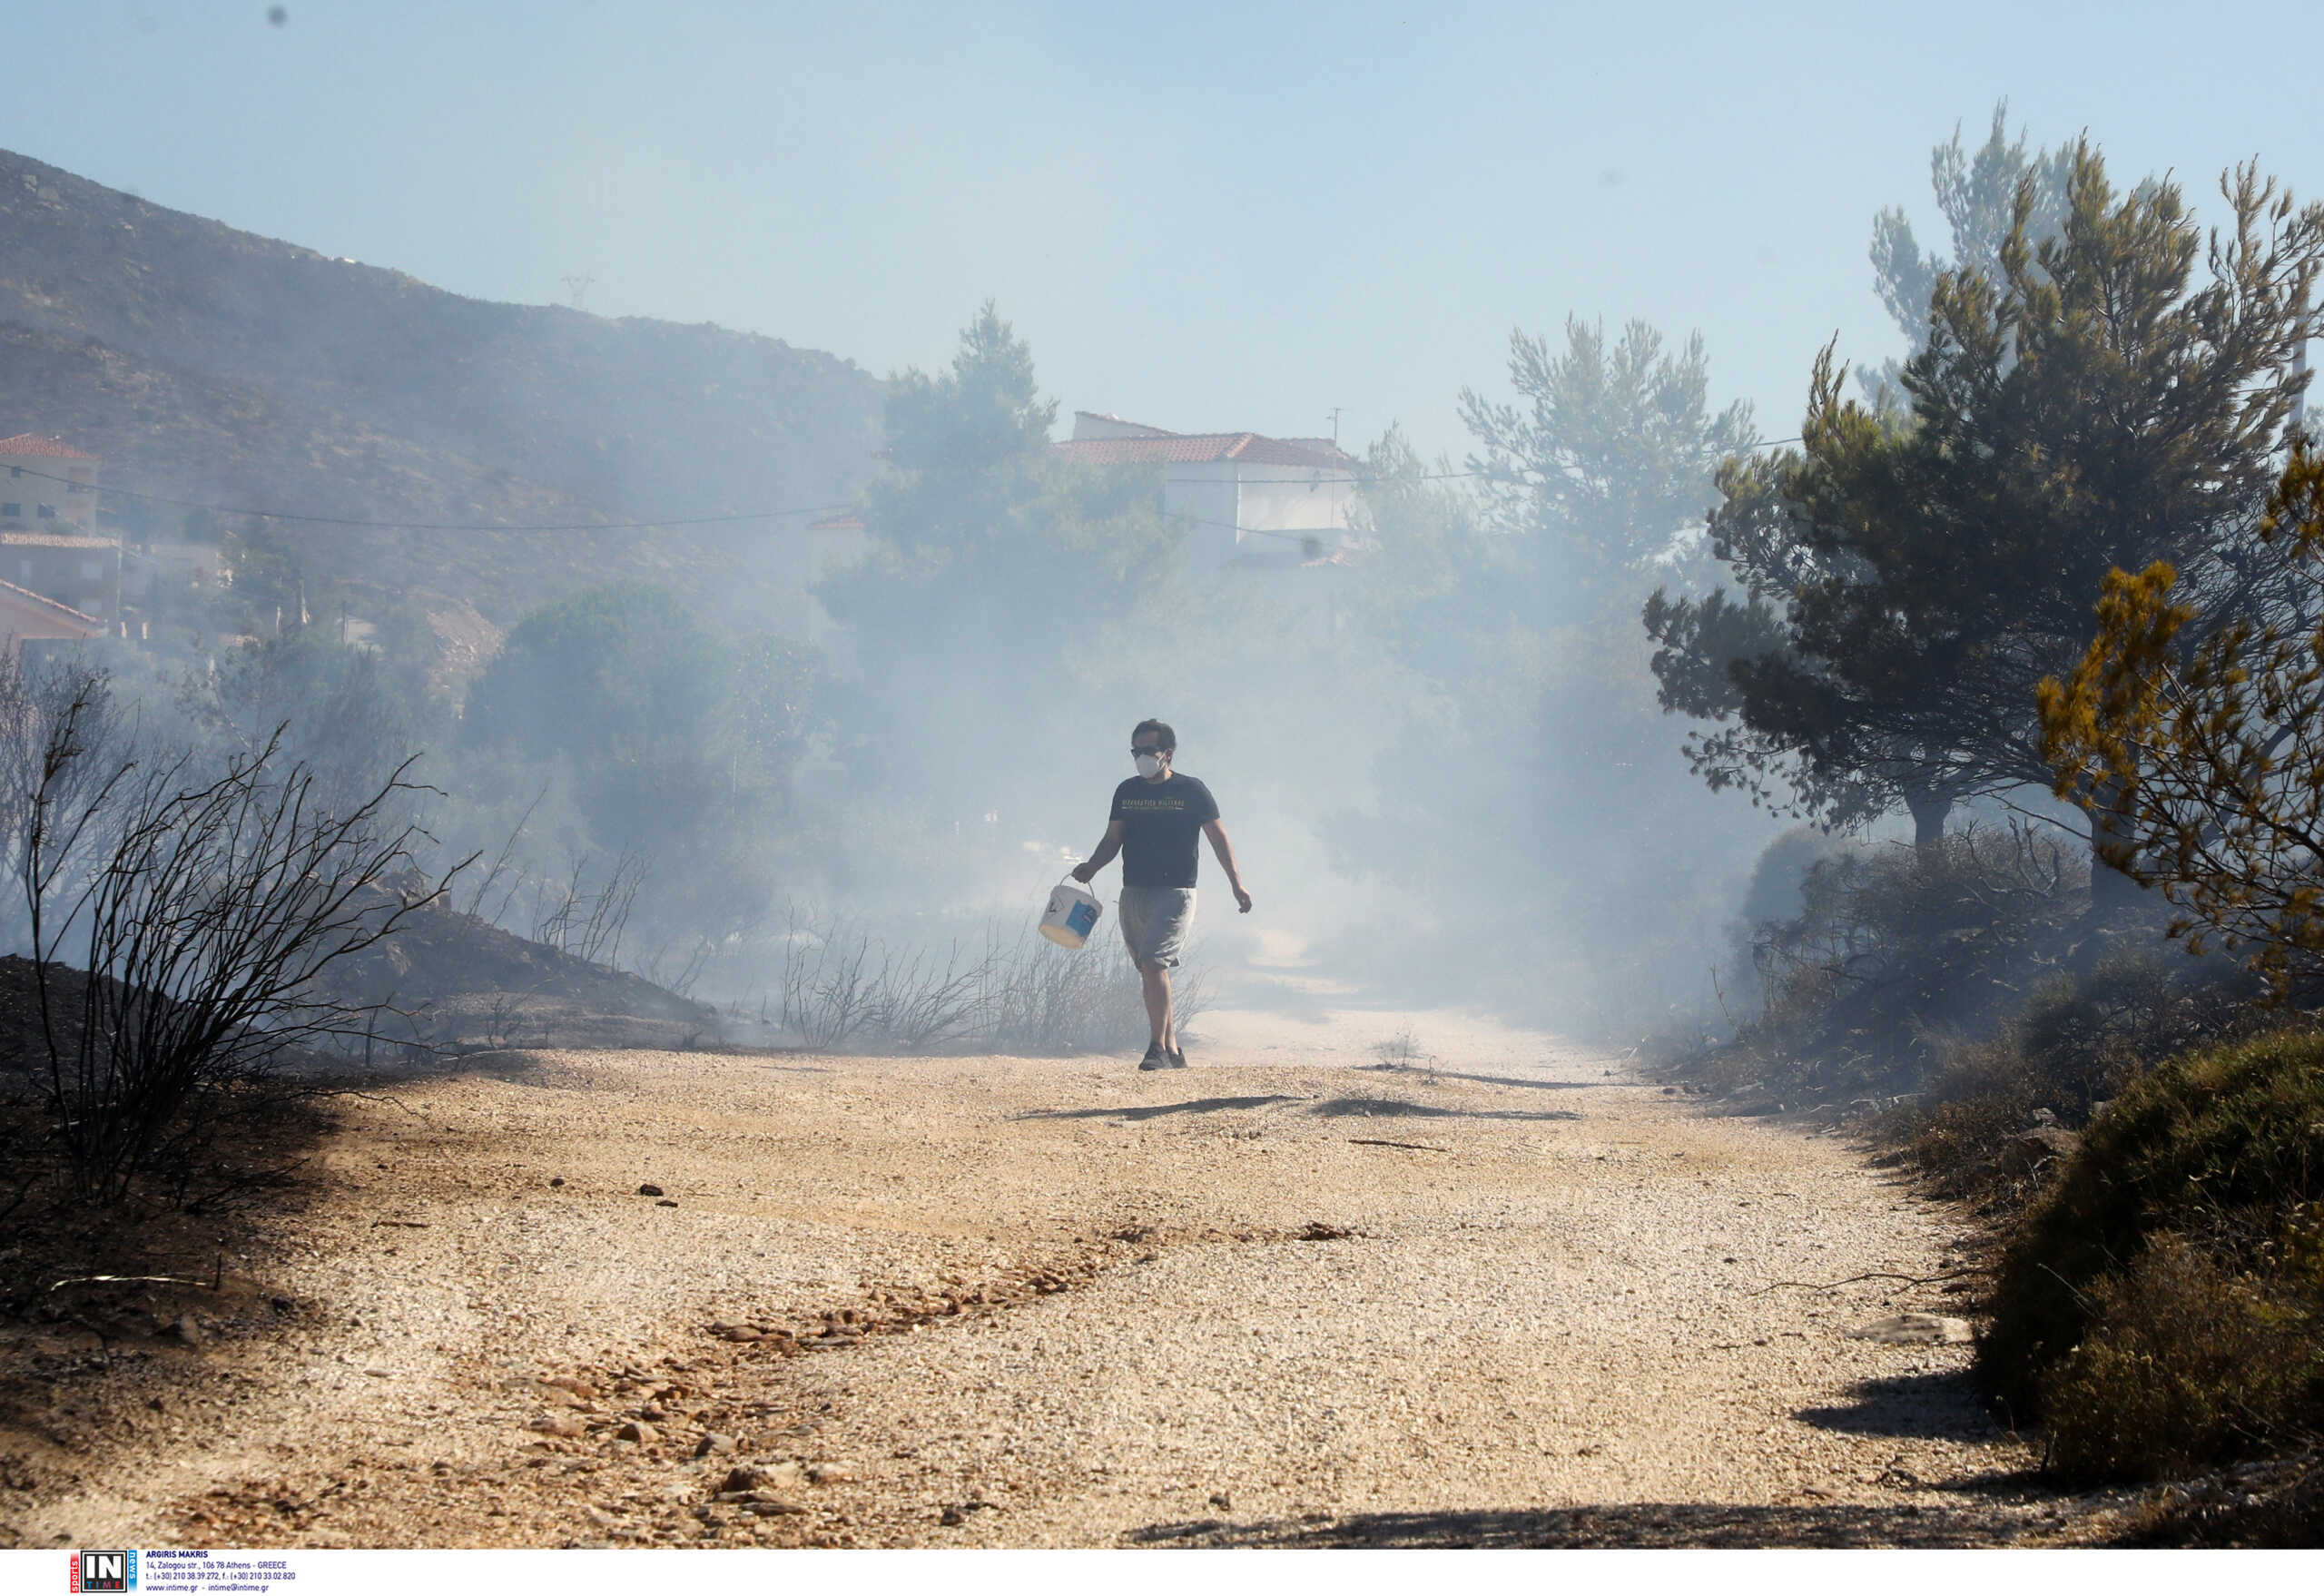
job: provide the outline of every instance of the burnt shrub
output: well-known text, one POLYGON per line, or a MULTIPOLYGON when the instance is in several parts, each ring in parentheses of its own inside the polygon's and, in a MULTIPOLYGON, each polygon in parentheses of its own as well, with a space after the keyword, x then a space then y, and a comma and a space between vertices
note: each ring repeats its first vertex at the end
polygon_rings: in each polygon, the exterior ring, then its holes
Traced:
POLYGON ((2050 1423, 2057 1466, 2078 1476, 2127 1478, 2241 1455, 2324 1421, 2324 1033, 2298 1028, 2196 1049, 2131 1077, 2017 1227, 1997 1269, 1991 1327, 1978 1346, 1978 1378, 2015 1420, 2050 1423))
POLYGON ((1797 913, 1752 927, 1748 946, 1764 1006, 1757 1018, 1739 1025, 1735 1042, 1689 1064, 1688 1072, 1728 1090, 1759 1085, 1793 1102, 1878 1098, 1917 1090, 1937 1062, 1941 1041, 1986 1034, 2042 976, 2058 970, 2087 900, 2086 868, 2069 838, 2024 825, 1965 827, 1925 852, 1902 846, 1845 849, 1814 861, 1799 882, 1797 913))
POLYGON ((412 850, 426 835, 400 814, 415 788, 401 764, 366 797, 337 799, 315 767, 285 757, 281 729, 251 748, 224 753, 139 745, 115 711, 111 678, 102 670, 70 662, 33 676, 0 670, 0 847, 21 891, 24 980, 28 1000, 6 1005, 0 1047, 37 1081, 50 1143, 79 1202, 98 1208, 123 1206, 135 1187, 162 1184, 181 1202, 218 1133, 220 1117, 286 1059, 339 1049, 371 1034, 380 1005, 337 1001, 320 989, 334 968, 391 939, 405 918, 441 895, 414 869, 412 850), (415 883, 409 894, 382 889, 399 878, 415 883))
POLYGON ((2198 962, 2158 945, 2118 947, 2083 973, 2057 972, 2037 981, 2024 1005, 1984 1037, 1937 1036, 1930 1039, 1934 1066, 1919 1099, 1898 1112, 1885 1128, 1912 1165, 1953 1196, 2024 1196, 2029 1159, 2041 1155, 2027 1145, 2029 1128, 2051 1126, 2077 1132, 2146 1065, 2203 1044, 2251 1034, 2270 1021, 2255 1002, 2258 983, 2246 973, 2217 961, 2198 962))
MULTIPOLYGON (((887 940, 858 922, 794 913, 763 1016, 788 1037, 815 1050, 921 1053, 987 1051, 1034 1056, 1059 1056, 1116 1049, 1147 1037, 1147 1023, 1138 974, 1118 938, 1076 955, 1027 933, 1011 937, 997 923, 985 926, 981 944, 955 941, 944 947, 887 940)), ((1176 972, 1173 1011, 1182 1026, 1208 1008, 1201 965, 1193 962, 1176 972)))

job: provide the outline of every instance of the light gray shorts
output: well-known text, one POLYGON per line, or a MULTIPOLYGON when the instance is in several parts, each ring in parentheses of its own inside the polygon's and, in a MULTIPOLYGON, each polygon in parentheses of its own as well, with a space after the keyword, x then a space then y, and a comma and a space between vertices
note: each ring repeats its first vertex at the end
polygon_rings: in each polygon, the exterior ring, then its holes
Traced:
POLYGON ((1120 889, 1118 918, 1126 945, 1135 963, 1177 967, 1195 908, 1196 890, 1126 886, 1120 889))

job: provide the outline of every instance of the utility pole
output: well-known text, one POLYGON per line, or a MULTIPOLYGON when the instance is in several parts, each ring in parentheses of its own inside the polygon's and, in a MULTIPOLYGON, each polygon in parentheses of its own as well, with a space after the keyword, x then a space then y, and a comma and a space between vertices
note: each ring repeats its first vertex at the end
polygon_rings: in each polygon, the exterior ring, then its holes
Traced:
POLYGON ((1328 412, 1332 429, 1332 440, 1335 447, 1338 445, 1340 419, 1344 409, 1340 407, 1334 407, 1328 412))

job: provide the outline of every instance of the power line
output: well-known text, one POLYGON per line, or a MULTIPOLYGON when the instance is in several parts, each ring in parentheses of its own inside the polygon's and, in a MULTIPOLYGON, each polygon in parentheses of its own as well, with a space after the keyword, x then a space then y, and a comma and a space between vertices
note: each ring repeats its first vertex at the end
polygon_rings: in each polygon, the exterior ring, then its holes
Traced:
MULTIPOLYGON (((1489 469, 1417 473, 1411 477, 1393 478, 1378 475, 1366 476, 1351 473, 1348 481, 1356 484, 1393 480, 1413 481, 1437 481, 1501 477, 1504 475, 1489 469)), ((1318 474, 1305 476, 1270 478, 1240 478, 1234 479, 1237 486, 1268 485, 1320 486, 1324 480, 1318 474)), ((1722 455, 1732 452, 1745 452, 1801 442, 1799 437, 1758 441, 1738 451, 1720 451, 1722 455)), ((1338 468, 1315 468, 1316 473, 1338 468)))
MULTIPOLYGON (((426 523, 317 515, 208 503, 115 487, 102 488, 27 467, 13 467, 15 474, 102 492, 109 496, 222 515, 350 528, 463 532, 603 532, 736 524, 851 511, 857 507, 852 502, 695 517, 672 517, 620 522, 522 523, 426 523)), ((1279 478, 1236 478, 1236 486, 1322 486, 1324 478, 1314 474, 1279 478)), ((1403 480, 1423 481, 1463 480, 1501 475, 1487 469, 1417 474, 1403 480)), ((1205 520, 1207 524, 1263 536, 1300 537, 1304 535, 1205 520)), ((1346 480, 1353 487, 1393 478, 1351 473, 1346 480)), ((1798 438, 1768 440, 1749 446, 1754 449, 1799 442, 1798 438)))
MULTIPOLYGON (((317 516, 230 507, 119 488, 98 488, 28 467, 15 468, 24 476, 91 488, 94 491, 179 507, 274 520, 371 529, 527 532, 638 530, 741 522, 852 510, 853 504, 836 504, 757 512, 623 523, 518 524, 476 524, 416 523, 317 516)), ((1199 517, 1182 517, 1247 535, 1281 537, 1304 543, 1315 537, 1314 533, 1250 527, 1199 517)), ((1334 552, 1348 548, 1351 545, 1334 542, 1328 546, 1334 552)))
POLYGON ((25 476, 85 488, 106 495, 231 516, 358 528, 472 532, 549 532, 636 530, 756 521, 805 515, 830 514, 855 508, 852 502, 778 509, 627 522, 588 522, 538 524, 492 523, 487 524, 422 523, 313 515, 213 504, 116 488, 101 488, 27 467, 13 468, 25 476))

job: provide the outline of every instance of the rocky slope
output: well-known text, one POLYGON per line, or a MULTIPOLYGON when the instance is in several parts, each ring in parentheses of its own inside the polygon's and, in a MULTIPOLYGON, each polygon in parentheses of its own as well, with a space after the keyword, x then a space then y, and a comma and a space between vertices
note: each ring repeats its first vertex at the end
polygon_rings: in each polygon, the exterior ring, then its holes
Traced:
MULTIPOLYGON (((465 524, 668 520, 848 500, 867 475, 877 442, 880 383, 847 360, 728 330, 462 299, 394 271, 343 261, 146 202, 16 154, 0 151, 0 436, 25 429, 59 436, 103 456, 105 484, 168 497, 362 519, 465 524)), ((580 581, 645 576, 724 605, 739 620, 765 583, 783 579, 778 537, 793 520, 718 528, 529 535, 330 528, 347 575, 384 586, 467 598, 497 621, 580 581)), ((114 498, 108 512, 173 531, 182 513, 114 498)))

